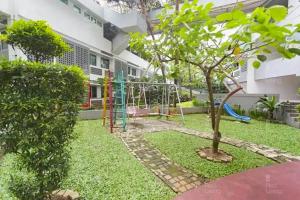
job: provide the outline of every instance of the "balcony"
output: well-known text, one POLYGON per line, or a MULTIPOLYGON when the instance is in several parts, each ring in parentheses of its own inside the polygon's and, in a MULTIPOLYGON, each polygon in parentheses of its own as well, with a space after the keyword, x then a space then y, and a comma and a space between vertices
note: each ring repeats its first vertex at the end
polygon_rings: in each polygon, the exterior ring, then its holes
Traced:
POLYGON ((298 56, 290 60, 281 58, 274 59, 266 62, 262 64, 260 68, 255 70, 255 80, 258 80, 272 78, 293 75, 300 76, 300 69, 299 65, 300 61, 300 57, 298 56))

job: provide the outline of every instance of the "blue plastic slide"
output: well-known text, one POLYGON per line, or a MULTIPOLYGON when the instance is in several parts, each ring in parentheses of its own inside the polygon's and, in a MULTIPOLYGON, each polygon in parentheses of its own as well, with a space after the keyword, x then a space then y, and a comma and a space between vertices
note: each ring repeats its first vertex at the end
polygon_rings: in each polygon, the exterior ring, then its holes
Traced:
POLYGON ((225 103, 224 106, 225 111, 231 116, 237 119, 245 122, 249 122, 251 119, 251 118, 247 116, 242 116, 237 114, 237 112, 236 114, 232 108, 229 104, 225 103))

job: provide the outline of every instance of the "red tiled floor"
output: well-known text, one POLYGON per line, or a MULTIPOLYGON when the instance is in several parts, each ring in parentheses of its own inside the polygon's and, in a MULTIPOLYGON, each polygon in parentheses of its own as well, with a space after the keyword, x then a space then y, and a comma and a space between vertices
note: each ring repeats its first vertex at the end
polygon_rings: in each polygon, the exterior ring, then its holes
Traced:
POLYGON ((282 164, 278 164, 266 167, 257 168, 240 173, 221 178, 184 193, 175 198, 175 200, 296 200, 300 199, 300 162, 290 162, 282 164))

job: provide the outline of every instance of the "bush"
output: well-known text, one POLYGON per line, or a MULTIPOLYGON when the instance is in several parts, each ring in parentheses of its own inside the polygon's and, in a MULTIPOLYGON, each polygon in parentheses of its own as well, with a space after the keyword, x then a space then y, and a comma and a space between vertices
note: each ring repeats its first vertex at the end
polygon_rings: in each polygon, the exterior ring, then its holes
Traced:
POLYGON ((208 106, 208 102, 205 102, 200 100, 196 98, 193 98, 192 100, 193 106, 197 107, 204 106, 208 106))
POLYGON ((241 106, 236 104, 233 105, 233 110, 239 115, 245 115, 246 113, 247 112, 243 109, 241 109, 241 106))
POLYGON ((258 109, 252 109, 254 110, 249 110, 249 114, 251 118, 262 121, 268 119, 268 113, 266 112, 261 111, 258 109))
POLYGON ((191 101, 192 99, 190 97, 190 93, 186 91, 182 91, 184 90, 180 91, 179 90, 180 101, 183 102, 191 101))
POLYGON ((41 200, 48 196, 50 192, 58 188, 63 178, 67 175, 69 154, 69 143, 74 137, 73 128, 76 122, 80 104, 84 94, 84 86, 85 76, 80 68, 75 66, 51 65, 18 61, 11 62, 7 61, 0 61, 0 145, 5 153, 13 153, 17 155, 18 166, 20 170, 24 170, 33 177, 28 181, 17 176, 12 176, 10 190, 20 199, 32 199, 41 200))

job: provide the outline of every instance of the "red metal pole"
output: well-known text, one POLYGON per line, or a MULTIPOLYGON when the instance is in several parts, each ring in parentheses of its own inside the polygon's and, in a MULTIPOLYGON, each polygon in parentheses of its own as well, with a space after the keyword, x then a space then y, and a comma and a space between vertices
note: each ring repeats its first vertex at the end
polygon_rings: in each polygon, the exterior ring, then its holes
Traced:
POLYGON ((88 94, 88 106, 90 110, 91 108, 91 85, 89 81, 88 86, 89 91, 88 94))
POLYGON ((108 71, 109 79, 109 100, 110 116, 110 132, 113 133, 113 95, 112 80, 111 73, 112 72, 108 71))

